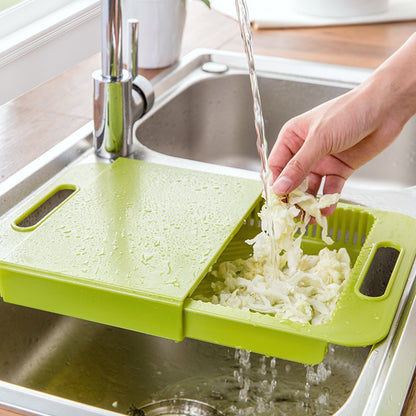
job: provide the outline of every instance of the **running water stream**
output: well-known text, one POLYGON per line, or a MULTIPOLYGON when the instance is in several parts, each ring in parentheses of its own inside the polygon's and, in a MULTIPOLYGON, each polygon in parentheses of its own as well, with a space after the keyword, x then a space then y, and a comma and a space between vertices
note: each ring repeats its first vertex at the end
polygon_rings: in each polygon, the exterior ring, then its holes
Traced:
MULTIPOLYGON (((260 173, 264 188, 265 203, 269 205, 273 176, 268 163, 268 145, 265 132, 264 120, 261 100, 253 53, 253 43, 250 20, 246 0, 235 0, 235 4, 245 51, 247 58, 253 101, 254 120, 257 137, 257 148, 261 162, 261 169, 260 173)), ((239 400, 240 406, 231 407, 228 412, 239 416, 275 414, 276 410, 280 413, 274 406, 273 396, 276 391, 277 384, 276 373, 276 358, 270 360, 271 380, 261 382, 261 388, 256 387, 254 395, 256 404, 254 408, 246 405, 253 393, 253 388, 249 374, 251 365, 250 358, 250 353, 246 351, 236 350, 236 358, 239 368, 234 375, 239 386, 239 400)), ((322 395, 311 405, 311 397, 310 393, 311 385, 318 385, 329 377, 331 373, 331 368, 321 363, 318 367, 306 366, 306 379, 303 399, 297 401, 297 411, 301 407, 306 410, 305 414, 309 414, 309 410, 317 414, 326 413, 329 399, 327 391, 322 395)), ((268 232, 272 246, 271 250, 273 267, 276 276, 277 270, 277 256, 274 231, 272 223, 268 232)), ((266 356, 259 371, 261 375, 266 375, 265 368, 266 356)))
POLYGON ((253 98, 253 105, 255 126, 257 135, 257 147, 261 162, 261 178, 263 182, 266 200, 268 200, 269 192, 269 188, 271 185, 272 176, 268 162, 268 146, 265 134, 264 120, 262 110, 262 106, 255 65, 253 53, 253 42, 247 5, 245 0, 235 0, 236 9, 240 25, 241 35, 247 57, 250 80, 253 98))
MULTIPOLYGON (((260 175, 263 183, 264 189, 265 204, 271 208, 270 195, 273 176, 268 163, 268 145, 265 133, 264 119, 262 110, 262 106, 257 76, 255 66, 253 51, 253 43, 250 20, 246 0, 235 0, 235 4, 240 27, 241 35, 248 62, 248 66, 253 100, 253 106, 255 127, 257 135, 257 139, 256 143, 261 162, 261 170, 260 175)), ((270 227, 267 231, 270 239, 272 261, 274 277, 276 278, 278 271, 277 266, 279 263, 277 257, 277 251, 274 228, 271 222, 270 227)))

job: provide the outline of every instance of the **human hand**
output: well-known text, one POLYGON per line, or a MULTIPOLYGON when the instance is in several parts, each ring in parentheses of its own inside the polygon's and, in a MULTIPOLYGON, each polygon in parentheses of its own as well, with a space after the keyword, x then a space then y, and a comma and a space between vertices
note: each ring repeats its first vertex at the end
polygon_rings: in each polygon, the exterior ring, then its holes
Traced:
MULTIPOLYGON (((315 195, 325 177, 323 193, 340 193, 346 180, 357 169, 372 159, 394 141, 407 121, 416 111, 416 77, 408 64, 416 65, 416 39, 414 35, 405 45, 361 85, 346 94, 319 106, 287 122, 279 134, 269 158, 269 165, 273 174, 273 189, 277 194, 285 195, 297 187, 308 177, 309 192, 315 195)), ((335 205, 322 211, 325 216, 334 212, 335 205)))

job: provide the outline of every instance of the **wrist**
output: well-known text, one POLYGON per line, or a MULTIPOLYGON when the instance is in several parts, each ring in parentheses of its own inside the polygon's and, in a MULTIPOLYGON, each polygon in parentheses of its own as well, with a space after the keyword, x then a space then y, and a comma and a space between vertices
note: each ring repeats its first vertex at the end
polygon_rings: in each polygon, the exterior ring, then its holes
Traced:
POLYGON ((369 78, 365 84, 375 99, 379 100, 379 104, 381 107, 381 114, 385 113, 397 117, 402 124, 406 123, 408 119, 416 113, 416 71, 413 69, 416 68, 416 32, 404 45, 378 68, 369 78))

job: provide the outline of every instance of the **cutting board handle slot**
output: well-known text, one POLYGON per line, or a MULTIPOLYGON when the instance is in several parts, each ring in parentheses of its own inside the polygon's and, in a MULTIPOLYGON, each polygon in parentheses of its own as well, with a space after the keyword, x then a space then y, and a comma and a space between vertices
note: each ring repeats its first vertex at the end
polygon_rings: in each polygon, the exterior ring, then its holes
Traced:
POLYGON ((22 214, 13 222, 12 227, 18 231, 29 231, 33 230, 43 221, 64 203, 72 195, 77 191, 77 187, 73 185, 60 185, 40 200, 38 201, 22 214))
POLYGON ((359 293, 367 297, 380 299, 381 298, 388 295, 389 290, 388 289, 393 283, 394 277, 397 273, 397 271, 400 261, 401 250, 397 247, 393 247, 387 243, 381 243, 374 247, 373 246, 372 255, 369 256, 370 262, 365 268, 366 272, 362 279, 358 283, 359 289, 359 293))

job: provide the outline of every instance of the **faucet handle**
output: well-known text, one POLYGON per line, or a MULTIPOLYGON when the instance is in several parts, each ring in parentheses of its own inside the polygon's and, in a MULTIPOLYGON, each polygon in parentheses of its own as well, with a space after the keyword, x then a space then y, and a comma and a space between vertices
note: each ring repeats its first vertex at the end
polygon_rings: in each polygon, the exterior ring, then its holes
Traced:
POLYGON ((134 119, 138 119, 152 107, 154 102, 154 91, 151 82, 144 77, 138 74, 138 61, 139 39, 139 23, 137 19, 131 18, 128 21, 128 55, 127 68, 132 78, 133 98, 132 114, 134 119))
POLYGON ((128 49, 129 47, 128 54, 129 55, 128 62, 128 68, 127 68, 131 75, 132 79, 136 78, 138 74, 138 58, 139 36, 139 23, 137 19, 130 18, 128 21, 128 49))

